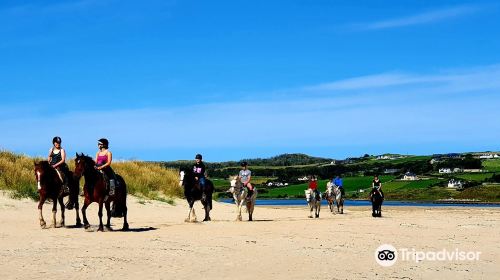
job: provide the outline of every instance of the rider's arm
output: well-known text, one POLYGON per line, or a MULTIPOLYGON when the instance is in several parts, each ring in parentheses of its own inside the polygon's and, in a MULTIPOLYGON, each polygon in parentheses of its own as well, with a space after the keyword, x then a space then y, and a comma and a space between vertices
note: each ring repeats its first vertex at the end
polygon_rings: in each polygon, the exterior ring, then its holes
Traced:
POLYGON ((50 148, 49 151, 48 158, 48 162, 50 162, 52 157, 51 157, 53 149, 54 148, 50 148))

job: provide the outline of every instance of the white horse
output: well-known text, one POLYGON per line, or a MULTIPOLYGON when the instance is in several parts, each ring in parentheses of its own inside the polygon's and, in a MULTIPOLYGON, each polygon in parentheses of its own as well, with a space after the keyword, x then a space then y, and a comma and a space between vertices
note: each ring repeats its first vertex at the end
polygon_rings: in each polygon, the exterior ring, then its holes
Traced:
POLYGON ((337 205, 337 213, 343 214, 344 198, 344 197, 341 190, 338 186, 334 185, 333 190, 334 197, 336 205, 337 205))
POLYGON ((254 191, 251 197, 247 197, 248 193, 248 189, 244 187, 242 183, 238 179, 237 181, 237 176, 231 178, 231 186, 228 192, 232 193, 237 209, 237 216, 236 221, 242 221, 242 213, 241 215, 243 205, 246 205, 246 208, 249 215, 249 221, 253 221, 253 213, 256 199, 257 195, 257 191, 254 186, 254 191))
POLYGON ((335 196, 334 194, 333 185, 330 181, 329 183, 328 181, 325 193, 325 199, 327 200, 330 211, 333 213, 335 196))
POLYGON ((313 218, 313 210, 315 214, 314 218, 319 218, 319 216, 321 205, 321 192, 317 198, 315 192, 311 189, 307 189, 306 191, 305 189, 306 200, 308 204, 310 209, 310 213, 309 218, 313 218))

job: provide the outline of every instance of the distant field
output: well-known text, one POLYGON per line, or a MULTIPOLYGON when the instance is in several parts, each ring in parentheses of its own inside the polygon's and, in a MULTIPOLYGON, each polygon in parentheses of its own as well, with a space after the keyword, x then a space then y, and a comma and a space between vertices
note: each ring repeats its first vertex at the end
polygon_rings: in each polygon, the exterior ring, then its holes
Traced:
MULTIPOLYGON (((282 197, 300 197, 304 196, 304 192, 308 187, 308 182, 303 184, 299 184, 286 187, 269 189, 267 193, 263 193, 260 197, 267 197, 271 198, 282 197)), ((346 192, 356 191, 360 189, 365 189, 370 188, 372 183, 373 177, 369 176, 362 176, 358 177, 347 177, 343 178, 344 185, 346 192)), ((328 180, 318 180, 318 186, 321 191, 325 191, 328 180)), ((386 182, 394 179, 394 176, 381 176, 381 181, 386 182)))
POLYGON ((468 174, 463 174, 453 175, 453 177, 469 181, 477 181, 481 182, 492 177, 494 175, 491 173, 472 173, 468 174))
POLYGON ((500 159, 490 159, 492 160, 487 160, 483 161, 483 168, 491 172, 500 172, 500 159))

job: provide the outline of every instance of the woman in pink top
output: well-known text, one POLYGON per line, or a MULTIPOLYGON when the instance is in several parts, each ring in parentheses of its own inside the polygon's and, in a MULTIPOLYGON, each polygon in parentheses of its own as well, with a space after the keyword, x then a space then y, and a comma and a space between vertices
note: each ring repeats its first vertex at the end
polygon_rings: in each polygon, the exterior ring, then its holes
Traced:
POLYGON ((99 150, 96 154, 96 169, 102 171, 106 177, 106 181, 110 180, 108 185, 109 187, 109 196, 113 196, 115 192, 116 183, 117 181, 115 173, 111 167, 112 159, 112 153, 108 150, 109 146, 109 142, 106 138, 102 138, 98 140, 98 146, 99 150))

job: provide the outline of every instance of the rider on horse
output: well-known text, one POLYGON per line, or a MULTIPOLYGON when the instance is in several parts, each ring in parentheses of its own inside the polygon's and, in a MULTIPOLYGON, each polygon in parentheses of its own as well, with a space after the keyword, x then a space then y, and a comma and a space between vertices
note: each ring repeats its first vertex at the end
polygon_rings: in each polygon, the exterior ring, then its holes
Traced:
POLYGON ((118 181, 115 173, 111 167, 112 159, 112 153, 108 149, 109 145, 109 141, 104 138, 98 139, 98 146, 99 150, 96 154, 96 161, 95 159, 96 164, 95 168, 101 172, 104 176, 107 187, 109 191, 109 196, 114 196, 116 187, 118 181))
POLYGON ((309 189, 313 190, 316 198, 320 198, 320 193, 318 189, 317 180, 315 176, 310 176, 310 180, 309 185, 308 184, 309 189))
POLYGON ((197 154, 195 157, 195 163, 193 167, 193 171, 195 178, 195 180, 199 182, 199 185, 202 192, 204 192, 206 184, 206 168, 204 163, 203 162, 203 158, 201 154, 197 154))
POLYGON ((61 146, 62 141, 60 137, 57 136, 53 138, 52 144, 53 142, 53 147, 49 150, 48 161, 51 166, 56 169, 58 175, 63 183, 63 187, 60 194, 66 193, 65 194, 69 193, 68 180, 68 176, 69 170, 68 166, 65 161, 66 159, 66 152, 61 146))
POLYGON ((382 197, 383 198, 384 198, 384 194, 382 190, 382 185, 381 180, 380 182, 378 175, 374 176, 374 180, 372 182, 372 189, 374 189, 379 192, 382 197))
POLYGON ((336 176, 336 177, 333 182, 334 185, 338 187, 341 192, 343 198, 345 195, 345 191, 343 187, 343 181, 341 177, 340 176, 336 176))
POLYGON ((247 188, 248 190, 247 198, 251 198, 254 192, 254 189, 251 183, 250 184, 251 176, 251 172, 252 171, 248 170, 248 163, 244 161, 244 162, 241 163, 242 170, 240 170, 238 177, 238 178, 243 185, 243 186, 247 188))

